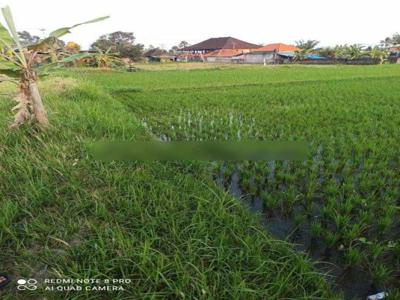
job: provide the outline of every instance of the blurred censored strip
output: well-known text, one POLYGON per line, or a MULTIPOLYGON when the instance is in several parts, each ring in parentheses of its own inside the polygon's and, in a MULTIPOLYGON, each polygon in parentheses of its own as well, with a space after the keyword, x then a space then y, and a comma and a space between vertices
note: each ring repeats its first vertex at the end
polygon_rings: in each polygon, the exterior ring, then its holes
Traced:
POLYGON ((149 161, 158 160, 165 161, 188 160, 216 161, 263 160, 267 161, 276 160, 306 160, 309 154, 309 148, 306 143, 300 142, 267 142, 263 141, 219 142, 164 142, 152 141, 150 142, 101 142, 90 145, 90 150, 95 159, 103 161, 123 161, 132 160, 149 161))

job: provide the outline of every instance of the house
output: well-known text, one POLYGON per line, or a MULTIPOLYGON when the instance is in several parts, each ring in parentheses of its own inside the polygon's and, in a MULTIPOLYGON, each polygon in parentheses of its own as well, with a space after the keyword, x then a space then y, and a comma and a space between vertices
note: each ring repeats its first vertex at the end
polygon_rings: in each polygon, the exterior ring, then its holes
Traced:
POLYGON ((399 46, 395 46, 390 48, 389 49, 390 56, 395 57, 400 57, 400 44, 399 46))
POLYGON ((259 47, 258 45, 250 43, 231 37, 220 37, 218 38, 211 38, 197 44, 180 49, 189 57, 189 53, 192 59, 196 60, 212 62, 223 61, 230 62, 230 58, 234 55, 236 55, 249 52, 259 47))
POLYGON ((294 46, 281 43, 276 43, 274 44, 269 44, 265 46, 256 49, 248 53, 246 53, 241 57, 242 63, 255 64, 270 64, 283 63, 287 61, 291 61, 293 59, 295 52, 301 50, 294 46))
POLYGON ((147 51, 143 54, 146 59, 150 62, 161 62, 176 61, 176 56, 174 55, 169 55, 167 51, 159 48, 155 48, 147 51))
POLYGON ((203 55, 204 61, 208 62, 225 63, 229 63, 233 62, 236 58, 250 51, 251 50, 242 49, 236 50, 238 49, 220 49, 222 50, 217 50, 203 55))
POLYGON ((204 59, 203 54, 191 53, 188 52, 184 53, 179 53, 177 56, 177 61, 182 62, 189 62, 187 61, 194 62, 204 62, 204 59))

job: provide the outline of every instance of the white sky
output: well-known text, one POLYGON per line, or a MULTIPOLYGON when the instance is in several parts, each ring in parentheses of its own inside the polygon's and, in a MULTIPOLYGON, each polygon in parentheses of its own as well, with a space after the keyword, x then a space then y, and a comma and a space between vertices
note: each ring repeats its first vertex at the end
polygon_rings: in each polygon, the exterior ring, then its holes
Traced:
POLYGON ((363 0, 337 0, 333 1, 311 0, 249 0, 245 1, 223 0, 201 0, 197 1, 179 0, 115 0, 109 1, 96 0, 0 0, 0 6, 10 5, 19 31, 26 30, 37 35, 41 35, 40 28, 44 28, 49 31, 105 15, 112 16, 109 20, 76 28, 73 33, 62 38, 66 41, 75 41, 86 48, 101 35, 119 30, 133 32, 140 43, 168 48, 186 39, 189 43, 196 43, 211 37, 232 36, 255 44, 277 42, 292 43, 300 39, 315 39, 320 41, 323 46, 349 43, 358 43, 366 45, 374 44, 400 30, 399 14, 400 10, 400 0, 363 0))

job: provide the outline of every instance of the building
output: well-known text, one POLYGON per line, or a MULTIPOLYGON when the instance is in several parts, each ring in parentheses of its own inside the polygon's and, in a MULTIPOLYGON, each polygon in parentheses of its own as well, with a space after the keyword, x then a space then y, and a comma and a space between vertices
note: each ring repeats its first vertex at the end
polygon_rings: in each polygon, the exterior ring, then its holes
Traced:
POLYGON ((243 54, 240 60, 244 63, 253 64, 269 64, 284 63, 293 59, 295 52, 301 50, 294 46, 281 43, 276 43, 274 44, 269 44, 265 46, 256 49, 248 53, 243 54))
POLYGON ((400 45, 398 46, 394 46, 390 48, 389 49, 390 56, 396 57, 400 57, 400 45))
POLYGON ((212 62, 221 61, 230 62, 229 56, 232 59, 232 55, 236 55, 249 52, 260 47, 258 45, 250 43, 231 37, 220 37, 218 38, 211 38, 197 44, 183 48, 181 51, 193 60, 207 61, 212 62))
POLYGON ((169 55, 167 51, 159 48, 155 48, 147 51, 143 54, 146 59, 150 62, 161 62, 176 61, 176 56, 174 55, 169 55))
POLYGON ((184 62, 205 62, 204 54, 199 52, 200 53, 184 51, 180 51, 177 55, 177 61, 184 62))
POLYGON ((251 50, 238 49, 240 50, 232 49, 220 49, 222 50, 217 50, 203 55, 204 61, 208 62, 225 63, 229 63, 233 62, 236 58, 250 51, 251 50))

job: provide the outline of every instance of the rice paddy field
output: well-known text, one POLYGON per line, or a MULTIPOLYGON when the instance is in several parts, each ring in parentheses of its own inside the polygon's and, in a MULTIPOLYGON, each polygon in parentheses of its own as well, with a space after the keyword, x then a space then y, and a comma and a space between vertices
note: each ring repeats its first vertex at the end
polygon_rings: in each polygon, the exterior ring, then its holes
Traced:
POLYGON ((42 285, 38 290, 21 292, 12 287, 0 292, 0 297, 10 299, 361 299, 378 292, 388 292, 388 299, 400 299, 400 69, 397 65, 367 66, 310 66, 181 68, 177 66, 159 69, 154 67, 132 73, 83 69, 67 70, 41 82, 53 127, 43 134, 27 127, 15 133, 5 129, 13 102, 7 101, 11 89, 5 85, 0 103, 0 120, 3 126, 0 132, 0 272, 42 280, 46 278, 129 278, 133 281, 122 291, 113 292, 67 291, 60 292, 46 291, 42 285), (93 159, 86 146, 88 142, 110 140, 149 140, 154 138, 166 141, 254 140, 306 142, 310 148, 309 158, 303 161, 213 162, 184 161, 174 162, 100 162, 93 159))

